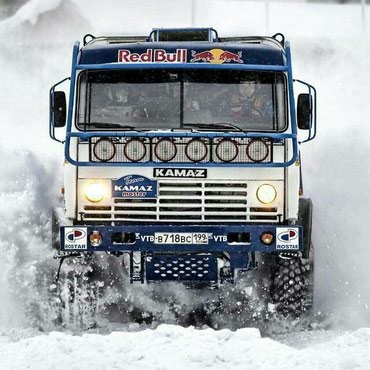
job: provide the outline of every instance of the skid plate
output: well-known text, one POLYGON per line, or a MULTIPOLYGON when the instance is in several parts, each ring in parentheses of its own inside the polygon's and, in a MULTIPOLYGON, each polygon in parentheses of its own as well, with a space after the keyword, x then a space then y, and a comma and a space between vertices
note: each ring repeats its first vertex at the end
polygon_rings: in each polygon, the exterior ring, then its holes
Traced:
POLYGON ((217 282, 218 273, 217 262, 217 257, 212 255, 156 255, 146 258, 146 279, 148 282, 161 281, 182 281, 187 282, 198 281, 217 282))

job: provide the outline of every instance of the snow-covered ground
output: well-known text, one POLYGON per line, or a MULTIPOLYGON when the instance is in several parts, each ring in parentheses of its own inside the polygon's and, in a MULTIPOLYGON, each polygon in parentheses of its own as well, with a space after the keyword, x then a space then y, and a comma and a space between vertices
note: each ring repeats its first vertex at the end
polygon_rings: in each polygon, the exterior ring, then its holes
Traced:
POLYGON ((73 336, 66 333, 56 332, 22 338, 17 337, 13 339, 11 333, 0 339, 0 365, 5 369, 48 369, 204 369, 208 368, 221 369, 363 369, 369 369, 370 357, 369 345, 370 339, 370 329, 360 329, 354 332, 342 334, 323 342, 320 335, 316 332, 310 345, 299 348, 267 338, 261 338, 259 331, 250 327, 233 332, 227 329, 216 331, 209 329, 200 330, 168 325, 162 325, 154 329, 139 330, 134 327, 104 335, 87 333, 77 336, 73 336))
MULTIPOLYGON (((2 130, 0 137, 1 174, 0 183, 0 368, 8 369, 33 368, 206 368, 327 368, 331 369, 370 368, 370 280, 368 276, 369 247, 368 243, 370 158, 369 127, 370 46, 367 39, 370 28, 370 16, 365 35, 361 35, 360 7, 308 4, 293 5, 289 2, 271 3, 267 31, 264 2, 178 0, 178 7, 171 6, 172 1, 121 1, 32 0, 12 18, 0 23, 0 119, 2 130), (81 333, 76 326, 57 333, 53 325, 53 313, 47 310, 46 291, 52 289, 52 280, 56 267, 50 248, 50 206, 57 196, 61 181, 62 148, 48 139, 48 89, 54 83, 69 74, 71 45, 86 33, 101 34, 146 34, 154 26, 188 26, 192 24, 217 27, 220 34, 262 34, 283 31, 292 42, 294 75, 315 85, 319 93, 319 134, 316 141, 302 147, 306 195, 312 197, 315 205, 314 226, 316 297, 315 310, 320 313, 315 331, 293 332, 262 338, 256 329, 244 328, 236 331, 186 328, 176 325, 144 325, 116 323, 102 320, 101 328, 81 333), (191 3, 196 5, 196 17, 191 17, 191 3)), ((130 288, 124 293, 142 310, 150 309, 165 322, 174 323, 175 319, 161 301, 155 309, 155 299, 166 294, 162 290, 151 296, 146 288, 130 288)), ((176 292, 178 300, 191 304, 194 297, 181 290, 176 292)), ((243 318, 230 315, 227 327, 238 327, 243 318)), ((118 299, 113 289, 106 301, 118 299)))

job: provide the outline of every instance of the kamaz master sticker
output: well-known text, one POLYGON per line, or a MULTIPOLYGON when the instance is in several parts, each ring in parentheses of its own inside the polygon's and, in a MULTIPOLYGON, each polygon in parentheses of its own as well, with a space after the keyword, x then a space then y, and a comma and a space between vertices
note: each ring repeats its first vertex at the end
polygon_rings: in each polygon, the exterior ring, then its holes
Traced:
POLYGON ((157 181, 153 180, 141 175, 128 175, 116 180, 112 180, 112 197, 127 198, 157 198, 157 181))
POLYGON ((67 250, 86 250, 87 248, 87 228, 65 227, 64 232, 64 249, 67 250))
POLYGON ((299 229, 297 228, 282 228, 278 227, 277 229, 276 227, 276 249, 279 250, 299 250, 299 229))

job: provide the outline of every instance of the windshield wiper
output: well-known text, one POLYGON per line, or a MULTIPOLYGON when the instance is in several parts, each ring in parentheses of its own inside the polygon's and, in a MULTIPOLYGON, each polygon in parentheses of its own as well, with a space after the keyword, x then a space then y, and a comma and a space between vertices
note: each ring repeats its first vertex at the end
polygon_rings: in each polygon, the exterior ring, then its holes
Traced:
POLYGON ((200 128, 209 129, 215 128, 216 129, 221 129, 232 128, 236 130, 241 132, 246 133, 246 131, 239 127, 233 124, 226 122, 216 122, 214 123, 183 123, 183 126, 187 126, 200 128))
POLYGON ((121 124, 119 123, 115 123, 97 122, 91 122, 88 124, 89 126, 93 125, 97 127, 102 126, 110 128, 121 128, 128 129, 132 130, 139 131, 138 129, 133 126, 121 124))

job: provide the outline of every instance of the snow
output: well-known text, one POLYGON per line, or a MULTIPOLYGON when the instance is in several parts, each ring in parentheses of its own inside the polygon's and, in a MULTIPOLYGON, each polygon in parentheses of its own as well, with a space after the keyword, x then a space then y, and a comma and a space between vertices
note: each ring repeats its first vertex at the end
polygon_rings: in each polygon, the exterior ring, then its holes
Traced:
POLYGON ((0 337, 0 364, 7 369, 20 369, 26 367, 30 369, 103 369, 108 368, 143 369, 203 369, 207 368, 218 369, 338 369, 367 369, 370 365, 370 329, 361 329, 341 335, 327 342, 303 348, 294 348, 268 338, 262 338, 257 329, 245 328, 234 332, 226 329, 222 330, 185 328, 171 325, 162 325, 154 329, 115 331, 105 335, 97 334, 84 334, 76 336, 60 332, 54 332, 16 340, 0 337))
POLYGON ((27 3, 17 12, 15 17, 18 18, 21 22, 28 21, 34 26, 35 26, 38 20, 39 15, 47 12, 54 9, 58 8, 61 4, 63 0, 40 0, 38 1, 32 1, 27 3))
MULTIPOLYGON (((362 27, 360 6, 353 5, 292 4, 288 2, 271 2, 267 20, 264 2, 194 0, 196 14, 193 20, 190 9, 192 1, 178 0, 176 8, 170 0, 155 2, 147 0, 122 2, 111 0, 32 0, 19 10, 15 16, 0 23, 0 102, 0 120, 3 129, 0 138, 1 173, 0 178, 0 351, 0 369, 89 368, 194 368, 335 369, 370 368, 370 282, 368 275, 369 247, 367 241, 368 235, 370 194, 368 190, 370 147, 368 142, 370 107, 368 103, 370 48, 367 40, 370 29, 370 13, 367 5, 366 27, 362 27), (291 41, 295 77, 304 79, 317 87, 319 95, 319 133, 315 142, 302 146, 305 192, 315 203, 314 226, 316 296, 317 330, 284 333, 265 338, 254 328, 240 328, 243 317, 231 313, 228 320, 215 318, 213 323, 222 323, 237 330, 182 327, 178 325, 142 325, 109 322, 102 318, 100 328, 83 331, 72 322, 67 330, 54 327, 52 313, 45 309, 45 287, 50 287, 57 265, 50 249, 50 206, 58 195, 61 179, 63 149, 48 138, 48 90, 51 85, 69 74, 72 43, 86 33, 101 34, 147 34, 152 27, 188 26, 213 26, 222 34, 271 34, 282 30, 291 41)), ((175 319, 161 298, 169 292, 164 289, 151 293, 147 287, 127 287, 113 286, 104 303, 125 299, 133 306, 162 315, 161 322, 175 323, 175 319)), ((191 305, 199 298, 179 288, 171 287, 178 301, 191 305)), ((245 295, 253 298, 253 286, 244 286, 245 295)))
POLYGON ((63 0, 39 0, 35 1, 31 1, 27 3, 22 7, 18 11, 13 17, 3 22, 2 23, 2 29, 7 28, 13 28, 23 23, 29 22, 32 26, 36 25, 40 15, 47 12, 58 8, 61 4, 63 0))

